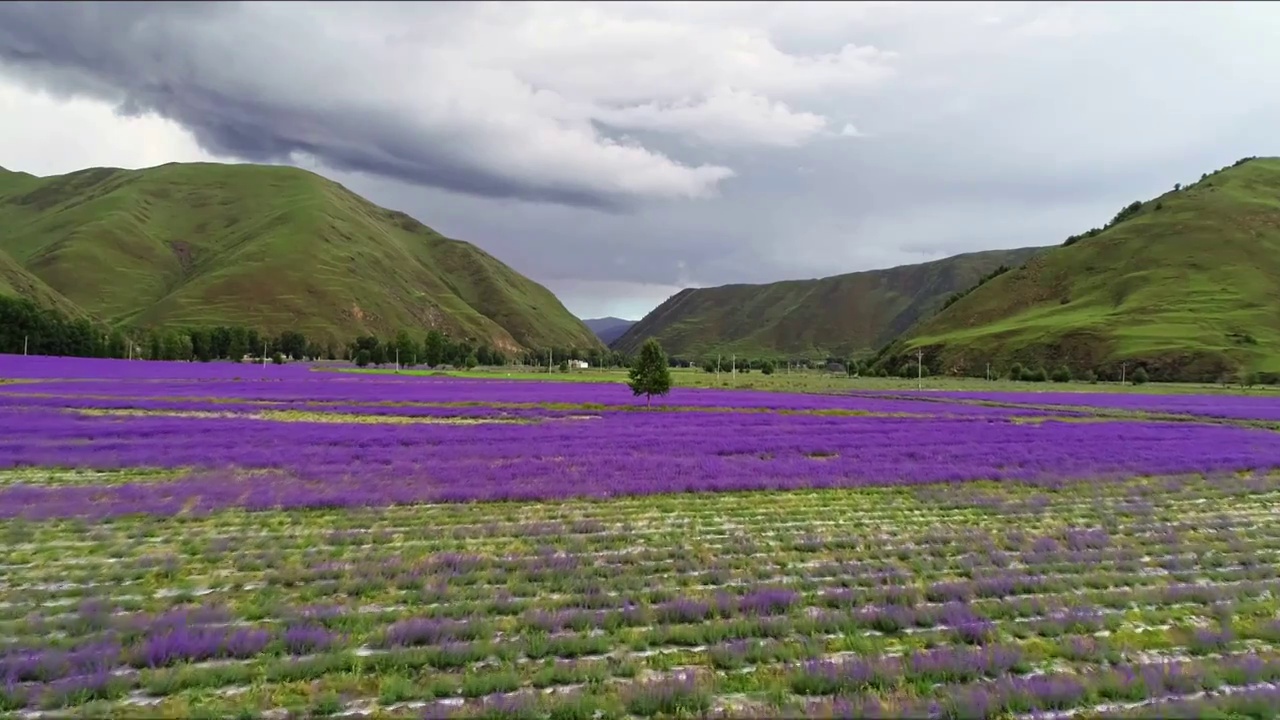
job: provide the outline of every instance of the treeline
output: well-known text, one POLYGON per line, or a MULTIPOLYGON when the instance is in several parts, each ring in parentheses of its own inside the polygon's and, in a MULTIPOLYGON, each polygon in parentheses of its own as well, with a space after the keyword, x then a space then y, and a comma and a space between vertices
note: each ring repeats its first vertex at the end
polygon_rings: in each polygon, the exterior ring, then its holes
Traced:
POLYGON ((1106 382, 1121 382, 1141 385, 1150 382, 1212 383, 1250 387, 1258 385, 1280 385, 1280 372, 1247 370, 1220 356, 1206 355, 1197 363, 1176 362, 1185 359, 1181 355, 1174 358, 1153 357, 1142 359, 1112 360, 1085 366, 1063 364, 1059 361, 996 363, 963 363, 938 372, 939 361, 932 348, 923 354, 923 365, 917 365, 917 356, 914 352, 898 354, 885 353, 859 364, 861 376, 893 376, 912 379, 940 374, 950 377, 965 377, 1033 383, 1106 382))
POLYGON ((1062 244, 1063 247, 1068 247, 1083 239, 1095 237, 1104 231, 1138 215, 1144 204, 1140 201, 1134 201, 1121 209, 1113 218, 1113 219, 1101 228, 1096 227, 1080 234, 1069 236, 1062 244))
POLYGON ((1011 270, 1010 266, 1002 264, 983 276, 972 286, 962 291, 957 291, 947 298, 941 309, 944 310, 957 302, 989 281, 1011 270))
POLYGON ((585 361, 592 367, 624 367, 627 359, 623 354, 596 349, 560 348, 534 349, 508 355, 483 343, 477 344, 465 339, 455 340, 439 330, 429 330, 421 342, 414 339, 409 331, 401 330, 391 339, 385 341, 371 335, 357 338, 347 349, 347 357, 360 367, 377 366, 394 363, 408 367, 422 365, 430 367, 449 366, 469 369, 479 366, 499 366, 512 363, 568 372, 570 361, 585 361))
POLYGON ((454 339, 434 329, 416 341, 410 331, 402 330, 386 341, 373 336, 360 337, 348 344, 321 343, 298 331, 286 331, 273 336, 245 326, 221 326, 205 328, 169 328, 125 331, 83 318, 69 318, 54 309, 41 307, 29 299, 0 296, 0 353, 84 357, 185 361, 241 360, 270 358, 278 364, 290 360, 351 360, 364 365, 382 365, 398 361, 403 365, 474 367, 518 362, 530 365, 545 365, 549 356, 555 366, 574 360, 585 360, 593 366, 617 367, 626 364, 623 355, 597 349, 555 348, 527 351, 511 357, 483 343, 454 339))
POLYGON ((28 299, 0 296, 0 352, 11 354, 31 354, 86 357, 127 357, 131 340, 121 332, 107 330, 86 318, 69 318, 54 310, 41 307, 28 299))
POLYGON ((757 371, 767 375, 784 370, 824 370, 834 373, 845 373, 851 376, 868 374, 869 368, 865 362, 857 359, 829 356, 822 360, 807 358, 794 359, 760 358, 735 358, 722 356, 718 358, 708 358, 696 363, 684 360, 673 360, 671 364, 675 366, 688 366, 696 364, 706 373, 731 372, 747 373, 757 371))

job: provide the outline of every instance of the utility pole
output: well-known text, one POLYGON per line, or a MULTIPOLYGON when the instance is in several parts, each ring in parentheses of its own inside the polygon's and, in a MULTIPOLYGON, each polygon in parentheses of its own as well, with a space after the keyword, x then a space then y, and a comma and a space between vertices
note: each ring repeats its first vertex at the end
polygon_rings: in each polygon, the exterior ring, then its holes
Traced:
POLYGON ((29 336, 24 336, 24 341, 23 354, 25 357, 28 353, 28 344, 29 336))
POLYGON ((732 356, 731 364, 732 380, 733 383, 736 387, 736 352, 732 356))
POLYGON ((918 350, 918 361, 917 365, 918 373, 918 390, 922 390, 922 361, 923 353, 922 348, 918 350))
POLYGON ((265 370, 267 361, 267 344, 265 341, 263 346, 262 361, 262 366, 265 370))
POLYGON ((991 381, 991 374, 990 363, 986 363, 986 377, 987 381, 991 381))
POLYGON ((1122 385, 1125 383, 1127 363, 1122 363, 1121 367, 1122 369, 1121 377, 1121 381, 1120 381, 1122 385))
POLYGON ((719 384, 720 378, 720 372, 721 356, 722 355, 718 354, 716 364, 716 378, 717 384, 719 384))
POLYGON ((548 374, 552 373, 552 365, 553 359, 551 350, 548 350, 548 374))
POLYGON ((398 373, 400 371, 399 354, 399 349, 397 346, 395 353, 396 372, 398 373))

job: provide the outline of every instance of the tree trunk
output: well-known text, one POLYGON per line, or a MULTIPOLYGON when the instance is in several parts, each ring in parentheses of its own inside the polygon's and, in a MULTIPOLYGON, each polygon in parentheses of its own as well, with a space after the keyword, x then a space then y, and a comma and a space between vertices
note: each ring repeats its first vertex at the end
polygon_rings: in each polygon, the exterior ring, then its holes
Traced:
POLYGON ((651 408, 651 399, 652 395, 647 393, 646 397, 647 403, 647 408, 651 408))

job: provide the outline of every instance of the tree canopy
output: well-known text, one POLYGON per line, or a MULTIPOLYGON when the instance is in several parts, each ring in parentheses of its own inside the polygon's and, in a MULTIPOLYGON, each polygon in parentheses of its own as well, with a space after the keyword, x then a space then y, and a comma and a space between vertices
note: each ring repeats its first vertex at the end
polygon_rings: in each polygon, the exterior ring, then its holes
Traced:
POLYGON ((653 395, 664 396, 670 391, 672 381, 667 357, 656 339, 651 338, 645 342, 629 372, 629 384, 634 396, 646 395, 647 405, 651 405, 653 395))

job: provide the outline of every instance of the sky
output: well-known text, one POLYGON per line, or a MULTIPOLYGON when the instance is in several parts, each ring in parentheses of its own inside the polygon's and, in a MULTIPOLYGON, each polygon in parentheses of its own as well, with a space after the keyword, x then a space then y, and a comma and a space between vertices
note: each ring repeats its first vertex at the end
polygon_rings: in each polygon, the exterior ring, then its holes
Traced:
POLYGON ((47 176, 92 166, 141 168, 179 160, 293 164, 325 175, 382 205, 407 212, 446 235, 474 243, 551 290, 579 317, 615 316, 636 319, 682 288, 814 277, 921 262, 969 251, 1053 244, 1111 218, 1121 207, 1249 155, 1280 155, 1280 3, 860 2, 273 3, 0 3, 0 166, 47 176))

